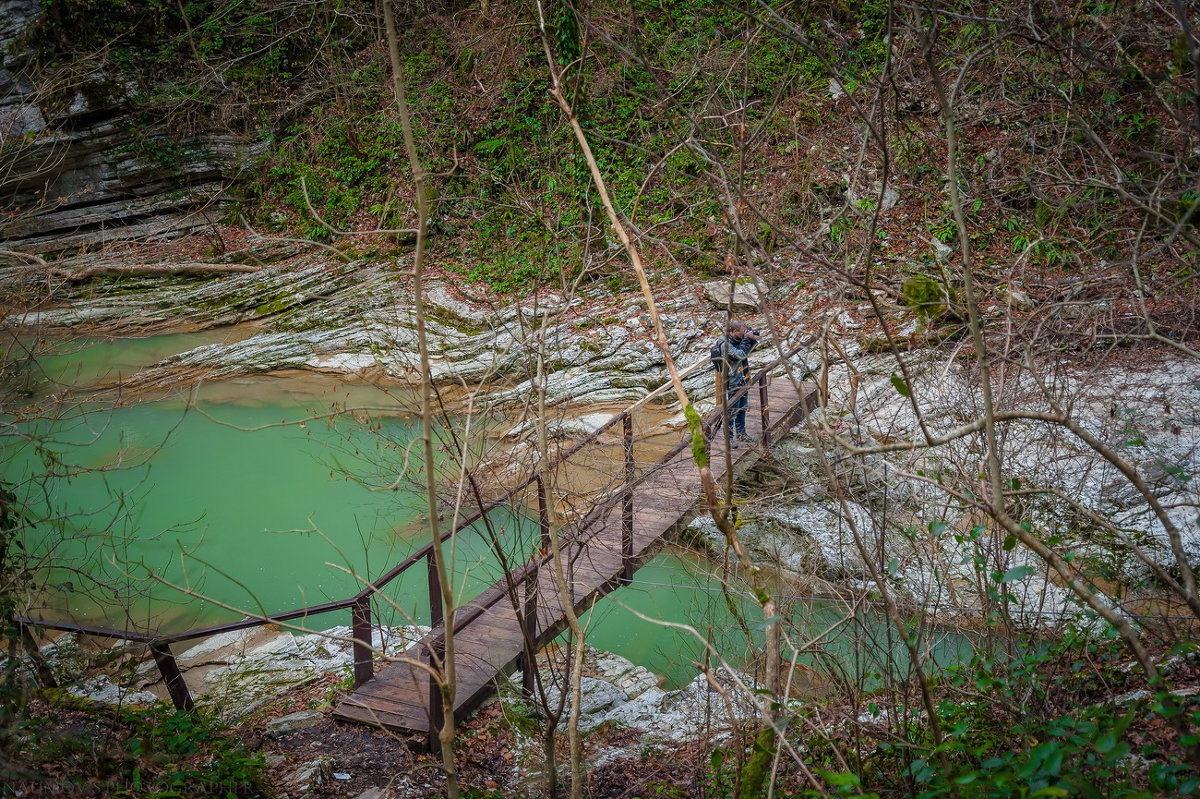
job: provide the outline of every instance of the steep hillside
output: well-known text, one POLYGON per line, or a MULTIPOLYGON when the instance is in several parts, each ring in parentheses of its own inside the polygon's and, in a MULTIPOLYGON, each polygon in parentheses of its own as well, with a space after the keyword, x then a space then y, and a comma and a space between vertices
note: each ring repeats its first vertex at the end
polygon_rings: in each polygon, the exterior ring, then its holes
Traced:
MULTIPOLYGON (((1057 4, 1031 16, 963 7, 936 16, 878 4, 809 4, 778 15, 764 7, 742 12, 706 3, 592 5, 584 15, 547 10, 552 54, 566 69, 574 104, 619 206, 641 233, 641 245, 657 264, 700 274, 754 271, 774 280, 832 269, 898 289, 907 276, 935 268, 940 243, 954 248, 959 236, 948 186, 947 110, 956 139, 953 167, 974 269, 990 283, 1024 283, 1054 299, 1077 291, 1082 274, 1102 293, 1122 292, 1133 262, 1143 268, 1151 293, 1178 294, 1197 243, 1192 222, 1197 183, 1195 72, 1176 21, 1151 3, 1140 12, 1088 3, 1057 4)), ((584 271, 591 277, 621 279, 604 216, 562 114, 548 98, 548 67, 534 17, 520 4, 421 17, 403 33, 406 74, 419 122, 423 158, 438 177, 434 262, 504 289, 584 271)), ((257 187, 260 201, 289 208, 288 224, 331 238, 304 203, 302 187, 326 223, 337 228, 408 227, 412 221, 394 116, 381 76, 387 73, 382 43, 375 42, 351 60, 317 112, 282 131, 257 187)))
MULTIPOLYGON (((898 298, 905 278, 961 268, 958 239, 966 234, 972 268, 987 286, 1014 285, 1042 300, 1134 302, 1130 266, 1140 270, 1141 294, 1165 331, 1182 335, 1191 328, 1181 299, 1190 295, 1198 177, 1195 42, 1161 4, 1066 3, 1024 6, 952 4, 935 13, 884 3, 733 7, 695 2, 545 7, 547 38, 607 182, 652 263, 702 275, 752 271, 775 281, 827 273, 873 282, 898 298)), ((412 226, 413 200, 391 96, 382 26, 371 4, 265 4, 236 0, 147 8, 135 3, 53 0, 6 35, 5 237, 31 253, 154 233, 153 219, 207 209, 204 218, 162 226, 166 231, 248 221, 260 233, 332 241, 353 254, 388 253, 390 237, 362 232, 412 226)), ((422 157, 435 176, 433 264, 505 291, 584 275, 619 286, 627 279, 577 146, 548 92, 548 66, 534 10, 522 3, 478 6, 409 5, 400 38, 406 80, 415 110, 422 157)))

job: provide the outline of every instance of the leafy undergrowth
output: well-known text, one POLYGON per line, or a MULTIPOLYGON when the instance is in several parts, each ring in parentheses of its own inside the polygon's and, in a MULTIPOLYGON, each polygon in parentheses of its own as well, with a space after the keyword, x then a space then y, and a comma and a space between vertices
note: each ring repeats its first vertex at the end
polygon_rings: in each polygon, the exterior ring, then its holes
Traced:
MULTIPOLYGON (((775 796, 938 797, 1167 797, 1200 795, 1200 774, 1188 762, 1197 735, 1181 736, 1176 721, 1198 727, 1200 710, 1192 700, 1200 691, 1200 665, 1191 646, 1154 653, 1172 689, 1153 689, 1112 641, 1066 635, 1053 644, 1014 654, 983 654, 934 680, 935 707, 943 741, 937 746, 913 686, 897 685, 849 700, 854 690, 801 704, 787 721, 783 752, 768 748, 758 757, 775 796)), ((441 796, 446 792, 440 757, 422 752, 418 739, 331 720, 327 711, 346 687, 332 680, 297 688, 234 728, 160 707, 145 711, 123 710, 75 701, 32 701, 5 757, 3 792, 24 797, 62 795, 64 784, 76 796, 275 796, 296 791, 290 779, 308 763, 326 758, 334 776, 310 788, 312 799, 351 799, 374 787, 389 799, 441 796), (273 738, 264 735, 268 719, 311 708, 327 712, 320 723, 273 738)), ((732 738, 695 741, 685 745, 644 743, 640 730, 604 727, 583 738, 588 768, 586 795, 592 799, 674 799, 754 796, 743 783, 757 745, 755 728, 732 738)), ((538 720, 507 716, 499 703, 491 703, 461 726, 456 742, 456 762, 465 797, 547 796, 538 720)), ((559 734, 560 786, 565 795, 569 779, 565 734, 559 734)))
POLYGON ((1051 644, 1016 653, 977 654, 970 662, 948 670, 935 684, 936 719, 942 736, 939 744, 923 707, 893 706, 876 715, 878 705, 820 742, 809 740, 810 764, 815 770, 842 771, 840 784, 847 790, 881 796, 1058 797, 1149 797, 1188 796, 1200 794, 1200 773, 1189 759, 1196 743, 1200 709, 1192 700, 1200 686, 1200 671, 1192 644, 1172 650, 1161 648, 1155 655, 1166 680, 1155 689, 1114 641, 1069 635, 1051 644))
POLYGON ((5 760, 0 794, 33 799, 44 796, 112 797, 117 796, 165 797, 170 796, 251 797, 271 795, 263 755, 246 745, 234 731, 207 715, 179 713, 163 705, 139 711, 73 701, 48 703, 40 699, 27 706, 27 714, 9 739, 10 748, 2 754, 5 760))
MULTIPOLYGON (((1062 2, 1027 11, 1021 3, 995 3, 986 14, 928 14, 909 4, 830 2, 737 8, 696 0, 590 4, 572 16, 566 3, 547 13, 552 50, 575 86, 572 96, 614 203, 630 222, 656 282, 753 273, 772 285, 812 283, 814 293, 869 319, 861 333, 869 346, 962 343, 965 331, 959 273, 973 272, 985 327, 1065 353, 1144 341, 1196 347, 1197 169, 1194 132, 1194 63, 1183 56, 1178 22, 1162 3, 1062 2), (948 110, 936 92, 931 64, 955 96, 948 110), (947 121, 955 131, 956 163, 950 163, 947 121)), ((394 112, 390 64, 374 4, 353 0, 329 15, 315 7, 296 14, 258 0, 220 0, 143 10, 137 3, 112 3, 88 37, 70 44, 66 31, 87 6, 56 1, 41 34, 47 59, 86 50, 93 37, 112 43, 103 56, 112 70, 147 83, 148 114, 213 126, 272 130, 268 151, 246 177, 239 214, 262 234, 329 242, 349 258, 391 259, 410 250, 414 226, 414 191, 394 112), (244 109, 236 125, 216 110, 244 109)), ((548 92, 548 67, 531 6, 505 1, 487 4, 417 4, 403 9, 400 47, 421 159, 431 172, 429 264, 453 277, 507 296, 582 278, 618 294, 635 286, 574 139, 548 92)), ((234 247, 238 235, 214 225, 209 231, 217 250, 234 247)))
MULTIPOLYGON (((761 14, 692 0, 676 3, 595 4, 585 13, 548 19, 556 57, 572 66, 576 107, 611 195, 637 229, 647 262, 701 276, 752 269, 769 281, 802 279, 814 269, 850 265, 850 277, 899 295, 902 282, 917 275, 941 282, 947 267, 958 269, 963 233, 986 287, 1020 286, 1036 300, 1099 302, 1127 277, 1120 262, 1130 257, 1129 234, 1149 225, 1154 240, 1181 241, 1185 252, 1144 248, 1136 257, 1165 297, 1192 285, 1195 162, 1187 159, 1188 68, 1170 48, 1178 26, 1162 8, 1140 3, 1138 11, 1079 0, 1031 15, 999 3, 986 20, 949 14, 935 22, 885 2, 801 4, 778 10, 787 25, 771 25, 761 14), (956 104, 962 231, 947 196, 948 145, 927 62, 941 58, 946 83, 961 75, 956 104), (1088 58, 1069 60, 1067 42, 1077 42, 1088 58)), ((578 148, 551 98, 544 52, 528 7, 499 2, 488 9, 419 14, 400 36, 420 152, 434 176, 431 257, 457 274, 501 292, 521 291, 586 271, 596 280, 620 282, 623 265, 578 148)), ((384 49, 375 43, 341 56, 343 82, 296 116, 269 153, 247 209, 267 228, 330 240, 337 232, 412 227, 411 183, 395 129, 384 49)), ((1157 297, 1145 311, 1168 314, 1172 300, 1157 297)), ((1164 316, 1163 333, 1180 327, 1164 316)), ((1114 320, 1131 308, 1112 306, 1114 320)))
MULTIPOLYGON (((1052 644, 1019 653, 981 655, 935 680, 935 706, 943 742, 936 746, 923 708, 901 704, 916 699, 914 686, 895 686, 864 697, 858 704, 837 697, 805 705, 788 721, 785 751, 767 750, 765 779, 775 796, 931 797, 1171 797, 1200 795, 1200 776, 1187 757, 1196 736, 1182 738, 1173 721, 1179 716, 1194 730, 1200 722, 1200 710, 1191 699, 1200 688, 1200 666, 1191 647, 1161 648, 1154 654, 1174 693, 1153 689, 1113 641, 1069 634, 1052 644)), ((681 745, 645 745, 635 729, 603 729, 585 737, 589 762, 586 795, 595 799, 638 796, 642 799, 727 798, 762 795, 743 784, 757 745, 753 728, 734 738, 681 745)), ((516 769, 514 736, 494 704, 466 724, 459 741, 459 761, 468 797, 544 796, 538 776, 516 769)), ((395 796, 423 796, 420 790, 395 796)))

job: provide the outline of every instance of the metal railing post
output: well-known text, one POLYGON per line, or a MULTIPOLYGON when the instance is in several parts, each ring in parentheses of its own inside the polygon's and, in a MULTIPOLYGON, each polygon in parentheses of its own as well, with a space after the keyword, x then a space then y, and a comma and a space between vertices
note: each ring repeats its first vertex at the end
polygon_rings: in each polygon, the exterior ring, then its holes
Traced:
POLYGON ((373 663, 370 594, 358 600, 351 608, 354 668, 353 666, 354 687, 357 688, 373 678, 373 663))
POLYGON ((759 380, 760 409, 761 417, 761 437, 764 450, 770 446, 768 386, 766 370, 760 373, 759 380))
POLYGON ((176 709, 189 712, 193 711, 195 707, 193 700, 168 644, 156 642, 149 645, 153 657, 164 680, 167 690, 176 709))
POLYGON ((625 483, 622 518, 622 570, 621 583, 628 585, 633 579, 633 486, 635 466, 634 461, 632 415, 626 412, 623 422, 624 433, 625 483))

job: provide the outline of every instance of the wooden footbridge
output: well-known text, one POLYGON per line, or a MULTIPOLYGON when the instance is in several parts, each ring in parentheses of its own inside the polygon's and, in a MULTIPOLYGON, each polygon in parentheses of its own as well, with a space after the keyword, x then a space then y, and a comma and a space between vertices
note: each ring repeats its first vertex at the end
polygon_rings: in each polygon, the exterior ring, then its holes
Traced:
MULTIPOLYGON (((588 442, 619 423, 624 429, 625 475, 621 485, 589 513, 560 532, 560 559, 576 614, 584 612, 598 600, 632 578, 633 573, 681 526, 701 499, 699 474, 686 439, 642 473, 637 474, 630 412, 616 416, 588 442)), ((495 692, 498 679, 521 667, 529 689, 532 670, 525 667, 537 651, 561 634, 567 623, 546 540, 537 553, 455 612, 453 642, 456 674, 455 719, 462 720, 495 692)), ((442 725, 440 693, 430 675, 431 652, 442 653, 446 641, 443 623, 434 610, 435 627, 412 662, 396 662, 369 678, 334 708, 333 717, 432 737, 442 725)), ((739 471, 758 459, 774 437, 796 424, 816 404, 816 386, 801 383, 799 392, 790 380, 768 380, 764 369, 750 389, 758 398, 759 413, 748 413, 747 428, 757 443, 730 448, 723 426, 710 443, 711 469, 718 482, 730 467, 739 471)), ((547 538, 545 489, 536 475, 543 539, 547 538)), ((435 574, 430 568, 431 609, 437 608, 435 574)), ((710 436, 719 419, 719 414, 706 420, 710 436)), ((579 444, 555 463, 556 467, 579 451, 579 444)))
MULTIPOLYGON (((532 670, 523 666, 567 627, 550 557, 547 476, 567 468, 585 448, 600 446, 601 438, 621 424, 625 471, 586 514, 560 527, 558 552, 576 614, 621 585, 681 526, 701 499, 699 474, 686 439, 640 470, 634 454, 633 412, 642 400, 497 497, 479 500, 479 508, 442 536, 443 542, 476 524, 494 510, 521 504, 526 491, 536 491, 542 541, 533 555, 516 567, 509 564, 503 577, 454 613, 454 653, 456 669, 455 719, 466 717, 494 692, 499 679, 522 667, 530 687, 532 670)), ((433 746, 442 723, 440 696, 428 666, 445 647, 445 633, 431 542, 348 598, 315 606, 179 632, 121 630, 28 618, 17 619, 30 650, 36 652, 31 629, 54 629, 145 643, 153 655, 174 705, 188 711, 195 706, 171 645, 271 623, 285 623, 335 611, 352 611, 355 692, 335 707, 334 718, 426 735, 433 746), (413 662, 396 662, 373 674, 372 606, 386 585, 423 562, 428 576, 431 631, 408 656, 413 662)), ((795 425, 817 403, 817 386, 767 376, 780 360, 761 370, 746 389, 752 397, 746 427, 757 443, 730 448, 718 409, 704 420, 714 478, 720 481, 731 467, 736 473, 757 460, 779 434, 795 425)), ((44 664, 37 664, 41 679, 53 685, 53 676, 44 664)), ((795 356, 799 345, 784 357, 795 356)))

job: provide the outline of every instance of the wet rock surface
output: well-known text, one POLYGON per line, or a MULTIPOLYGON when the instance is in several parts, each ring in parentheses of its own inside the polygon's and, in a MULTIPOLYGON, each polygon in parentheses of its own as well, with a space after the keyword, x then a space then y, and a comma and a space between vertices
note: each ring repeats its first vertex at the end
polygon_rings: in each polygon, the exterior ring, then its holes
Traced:
MULTIPOLYGON (((343 680, 354 665, 351 628, 338 626, 319 633, 296 634, 262 626, 212 636, 177 654, 176 661, 197 707, 208 709, 227 722, 242 719, 296 687, 316 682, 331 675, 343 680)), ((100 651, 81 645, 76 635, 68 633, 43 647, 40 652, 69 692, 81 697, 116 704, 146 705, 169 698, 156 662, 143 650, 138 657, 116 659, 113 652, 125 648, 122 644, 100 651)), ((379 658, 401 655, 428 631, 421 627, 375 627, 371 646, 379 658)))
MULTIPOLYGON (((580 731, 590 731, 604 726, 636 730, 642 743, 691 741, 703 736, 726 735, 753 719, 759 711, 754 692, 757 686, 750 676, 718 669, 710 676, 701 674, 680 689, 664 691, 655 675, 621 656, 587 647, 585 653, 587 676, 581 677, 580 714, 580 731)), ((570 713, 571 698, 562 701, 561 671, 541 669, 541 678, 546 685, 547 705, 552 709, 563 703, 565 715, 570 713)), ((514 712, 544 715, 545 708, 510 691, 502 696, 502 702, 509 702, 514 712)), ((520 673, 512 678, 513 685, 520 686, 520 673)))
MULTIPOLYGON (((59 303, 10 316, 10 321, 31 328, 100 328, 111 334, 146 335, 172 326, 195 330, 251 322, 258 329, 240 341, 202 346, 167 358, 123 380, 122 390, 133 391, 288 369, 299 369, 407 384, 420 377, 411 282, 399 268, 371 262, 331 263, 324 252, 293 256, 286 263, 266 264, 256 272, 201 278, 142 278, 133 282, 134 291, 58 284, 59 303)), ((545 387, 550 405, 576 401, 595 403, 636 401, 667 381, 666 366, 644 315, 604 316, 553 294, 503 306, 471 299, 446 281, 432 281, 426 300, 432 376, 437 383, 486 387, 488 405, 521 404, 537 387, 545 387), (539 382, 536 378, 539 352, 544 352, 546 378, 539 382)), ((672 355, 681 367, 706 362, 710 341, 721 326, 722 312, 701 305, 693 294, 684 290, 663 300, 663 322, 669 332, 672 355)), ((19 288, 45 272, 23 265, 0 270, 0 283, 19 288)), ((713 393, 713 376, 704 368, 687 374, 684 385, 700 399, 713 393)), ((765 346, 752 356, 753 363, 766 363, 774 354, 765 346)), ((56 269, 86 269, 88 258, 78 258, 56 269)))

